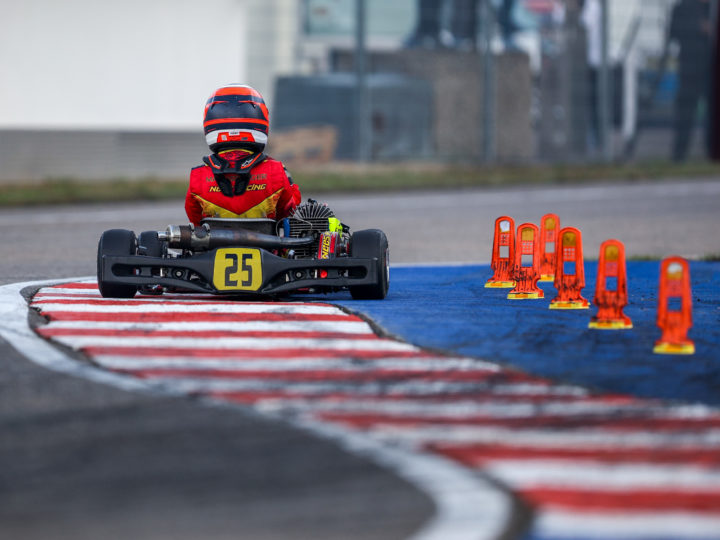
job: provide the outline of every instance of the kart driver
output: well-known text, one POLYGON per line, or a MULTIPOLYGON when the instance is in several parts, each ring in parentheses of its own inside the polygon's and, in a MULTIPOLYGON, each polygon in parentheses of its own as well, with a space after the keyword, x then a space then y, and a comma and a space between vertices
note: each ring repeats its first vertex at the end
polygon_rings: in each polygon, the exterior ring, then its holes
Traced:
POLYGON ((199 225, 202 219, 208 217, 235 218, 262 218, 281 219, 288 216, 301 201, 300 189, 293 182, 282 163, 263 154, 268 139, 269 125, 269 113, 262 96, 254 89, 246 85, 232 84, 220 88, 212 94, 205 105, 203 126, 206 139, 212 154, 203 158, 204 165, 192 168, 185 205, 187 216, 194 225, 199 225))

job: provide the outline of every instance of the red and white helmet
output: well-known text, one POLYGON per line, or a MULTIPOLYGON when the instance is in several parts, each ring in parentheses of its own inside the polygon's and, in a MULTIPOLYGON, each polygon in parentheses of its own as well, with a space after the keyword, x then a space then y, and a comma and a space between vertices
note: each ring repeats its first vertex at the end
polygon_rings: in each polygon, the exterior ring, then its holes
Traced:
POLYGON ((214 153, 231 148, 246 148, 260 153, 267 143, 269 128, 269 113, 263 98, 259 92, 247 85, 231 84, 220 88, 212 94, 205 105, 203 126, 207 144, 214 153))

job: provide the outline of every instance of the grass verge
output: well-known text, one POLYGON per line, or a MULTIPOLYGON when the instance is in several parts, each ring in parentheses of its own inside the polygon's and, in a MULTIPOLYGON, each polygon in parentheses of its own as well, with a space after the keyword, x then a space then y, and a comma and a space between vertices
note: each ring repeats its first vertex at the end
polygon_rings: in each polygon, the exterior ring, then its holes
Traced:
MULTIPOLYGON (((599 182, 655 180, 720 176, 720 165, 708 162, 691 162, 679 164, 664 162, 653 162, 625 165, 591 165, 453 166, 427 162, 417 162, 409 164, 371 164, 335 163, 324 166, 293 169, 293 177, 305 193, 372 191, 382 190, 393 191, 416 189, 480 187, 532 186, 599 182)), ((154 178, 99 180, 81 180, 69 178, 60 178, 37 182, 20 181, 0 184, 0 207, 120 201, 173 199, 183 197, 187 187, 187 179, 162 179, 154 178)))

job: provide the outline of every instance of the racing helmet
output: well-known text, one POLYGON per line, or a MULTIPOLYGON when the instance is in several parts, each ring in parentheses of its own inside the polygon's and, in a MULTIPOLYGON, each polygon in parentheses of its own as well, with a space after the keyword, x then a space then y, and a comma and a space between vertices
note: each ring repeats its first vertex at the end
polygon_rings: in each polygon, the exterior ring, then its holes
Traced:
POLYGON ((269 124, 269 113, 263 98, 259 92, 247 85, 235 84, 230 84, 217 89, 210 97, 205 104, 203 126, 207 144, 214 154, 227 149, 243 148, 256 152, 262 152, 268 140, 269 124))

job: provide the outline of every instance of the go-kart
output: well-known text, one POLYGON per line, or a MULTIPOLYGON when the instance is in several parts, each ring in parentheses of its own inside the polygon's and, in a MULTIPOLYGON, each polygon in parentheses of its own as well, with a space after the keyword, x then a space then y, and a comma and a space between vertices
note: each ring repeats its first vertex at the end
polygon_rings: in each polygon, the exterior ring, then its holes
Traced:
POLYGON ((352 233, 326 205, 310 200, 298 206, 291 217, 282 219, 207 218, 199 225, 170 225, 164 232, 146 231, 137 235, 131 230, 115 229, 104 231, 99 241, 97 257, 97 274, 100 293, 103 297, 132 298, 138 290, 147 294, 160 294, 164 291, 243 295, 266 295, 275 296, 291 293, 325 293, 348 289, 353 299, 383 299, 387 294, 389 282, 389 254, 387 236, 378 229, 362 230, 352 233))

